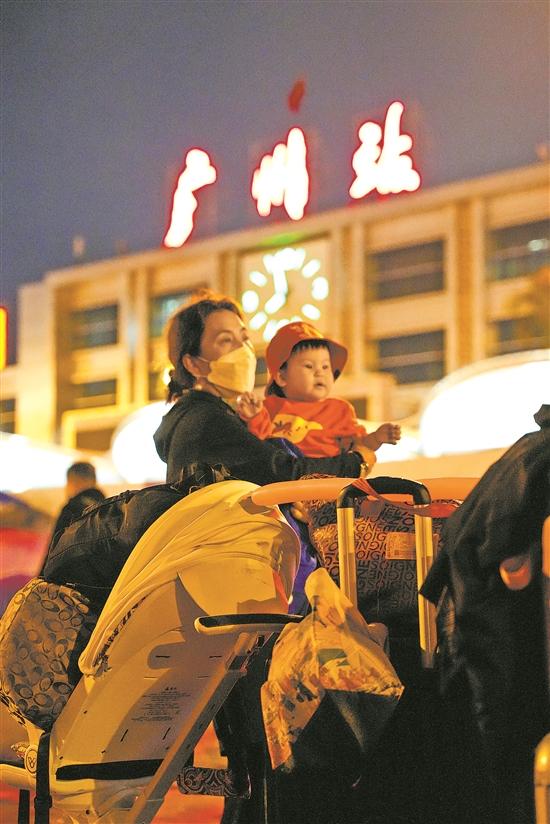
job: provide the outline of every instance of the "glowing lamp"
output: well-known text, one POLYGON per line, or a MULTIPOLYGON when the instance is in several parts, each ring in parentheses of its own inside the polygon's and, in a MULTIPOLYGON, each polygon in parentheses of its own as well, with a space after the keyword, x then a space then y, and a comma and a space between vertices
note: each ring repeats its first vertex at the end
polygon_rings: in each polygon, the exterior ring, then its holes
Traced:
POLYGON ((550 350, 535 350, 496 357, 470 365, 451 374, 437 384, 430 395, 421 414, 420 431, 422 453, 431 457, 447 454, 472 452, 509 446, 526 433, 538 429, 533 417, 543 403, 548 403, 548 388, 550 384, 550 350))

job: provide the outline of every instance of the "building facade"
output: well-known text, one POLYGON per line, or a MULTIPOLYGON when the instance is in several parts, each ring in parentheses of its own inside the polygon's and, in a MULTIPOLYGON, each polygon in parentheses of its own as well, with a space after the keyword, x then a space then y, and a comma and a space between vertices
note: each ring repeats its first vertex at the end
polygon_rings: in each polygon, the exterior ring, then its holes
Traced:
POLYGON ((549 164, 537 165, 311 216, 193 242, 180 249, 159 249, 48 272, 42 281, 24 286, 19 293, 18 363, 3 370, 0 392, 2 429, 40 440, 93 451, 108 450, 115 427, 131 412, 163 396, 166 355, 162 332, 169 314, 194 290, 205 285, 241 300, 258 353, 258 387, 265 383, 264 348, 278 325, 295 317, 308 319, 324 332, 343 341, 349 349, 349 362, 335 389, 354 403, 360 418, 414 421, 429 390, 437 381, 459 368, 498 354, 550 347, 550 211, 549 164))

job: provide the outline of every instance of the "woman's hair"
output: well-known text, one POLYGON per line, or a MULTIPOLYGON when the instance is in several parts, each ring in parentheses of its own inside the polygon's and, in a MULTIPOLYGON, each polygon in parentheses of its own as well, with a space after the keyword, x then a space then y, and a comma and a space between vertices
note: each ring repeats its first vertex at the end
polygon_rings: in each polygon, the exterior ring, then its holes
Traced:
MULTIPOLYGON (((318 349, 322 348, 330 350, 328 342, 323 340, 312 339, 298 342, 292 349, 289 357, 298 352, 308 349, 318 349)), ((272 380, 267 387, 266 391, 266 395, 274 395, 280 397, 286 397, 282 388, 277 384, 275 380, 272 380)), ((335 381, 339 377, 340 373, 339 369, 333 371, 335 381)), ((288 360, 281 365, 280 370, 287 368, 288 360)))
POLYGON ((167 400, 173 400, 181 396, 184 390, 192 387, 197 379, 182 365, 182 357, 186 354, 193 356, 199 355, 201 342, 207 317, 214 312, 222 310, 228 310, 233 312, 243 319, 240 307, 234 300, 226 296, 220 295, 208 289, 202 289, 194 294, 183 306, 174 313, 168 322, 166 330, 169 357, 174 368, 170 372, 170 381, 167 388, 167 400))

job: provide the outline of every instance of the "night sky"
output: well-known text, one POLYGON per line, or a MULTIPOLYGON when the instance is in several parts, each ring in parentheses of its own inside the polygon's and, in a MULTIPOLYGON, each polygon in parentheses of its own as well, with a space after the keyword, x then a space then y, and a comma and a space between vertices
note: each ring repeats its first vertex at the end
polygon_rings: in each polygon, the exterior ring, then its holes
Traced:
POLYGON ((218 181, 200 194, 196 238, 262 224, 249 193, 250 178, 261 156, 285 137, 292 124, 302 126, 308 140, 312 192, 309 214, 348 204, 352 156, 357 144, 356 129, 366 118, 381 122, 388 104, 398 98, 407 105, 402 126, 414 136, 413 156, 425 188, 536 162, 536 147, 549 142, 549 7, 545 0, 196 0, 2 0, 2 282, 1 303, 9 307, 14 331, 16 291, 22 283, 39 280, 47 270, 73 264, 72 237, 86 237, 85 261, 111 257, 122 248, 131 252, 159 247, 168 223, 172 190, 189 147, 206 148, 218 170, 218 181), (306 80, 306 91, 299 113, 290 112, 286 99, 296 79, 306 80))

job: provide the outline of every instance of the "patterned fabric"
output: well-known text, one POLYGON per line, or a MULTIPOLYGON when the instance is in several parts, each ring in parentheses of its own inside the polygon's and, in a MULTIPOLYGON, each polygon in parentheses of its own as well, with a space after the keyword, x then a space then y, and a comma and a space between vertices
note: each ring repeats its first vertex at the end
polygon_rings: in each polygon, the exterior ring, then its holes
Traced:
POLYGON ((13 597, 0 621, 0 697, 11 712, 22 724, 26 718, 45 731, 49 731, 65 705, 81 675, 77 665, 78 657, 86 645, 97 621, 97 616, 91 608, 89 600, 78 592, 65 585, 49 583, 40 578, 33 578, 13 597))
POLYGON ((238 781, 232 771, 228 769, 221 769, 196 766, 189 766, 184 768, 177 777, 177 785, 180 792, 185 795, 202 795, 238 798, 250 798, 251 792, 248 776, 245 783, 238 781))
MULTIPOLYGON (((361 612, 368 620, 391 624, 396 621, 414 625, 417 621, 417 585, 414 534, 414 515, 400 510, 397 506, 379 501, 358 501, 355 505, 355 542, 358 600, 361 612)), ((335 582, 339 583, 338 546, 335 503, 312 500, 306 504, 309 520, 310 538, 324 560, 325 567, 335 582)), ((434 544, 436 546, 445 519, 433 518, 434 544)))
MULTIPOLYGON (((283 765, 288 771, 298 765, 300 739, 305 736, 325 698, 331 699, 340 719, 351 729, 360 754, 364 754, 375 742, 401 696, 403 687, 389 660, 362 617, 329 577, 326 570, 318 569, 309 576, 304 589, 313 609, 299 624, 286 626, 275 645, 268 678, 261 690, 262 709, 268 745, 273 768, 283 765)), ((337 753, 340 742, 335 740, 332 747, 337 753)), ((320 759, 313 752, 313 759, 318 763, 320 759)))

